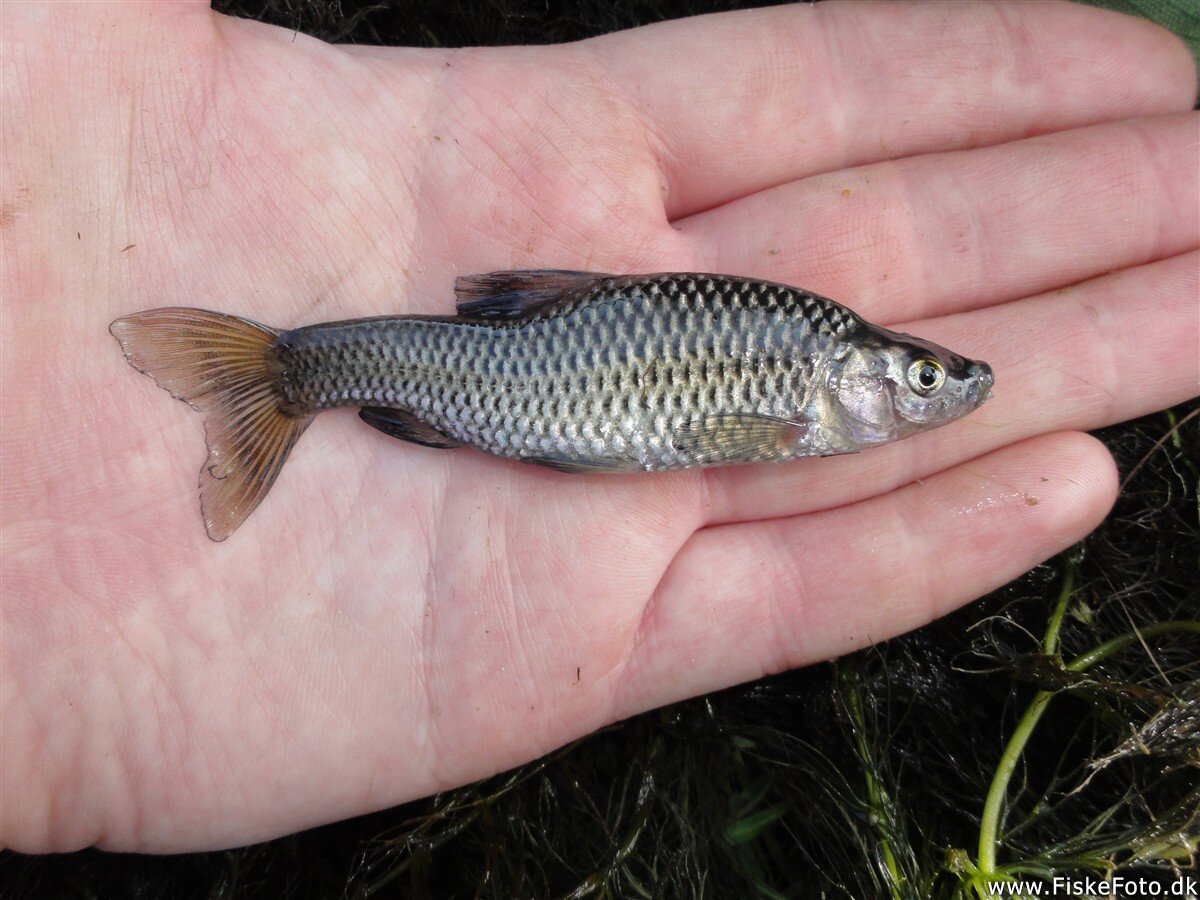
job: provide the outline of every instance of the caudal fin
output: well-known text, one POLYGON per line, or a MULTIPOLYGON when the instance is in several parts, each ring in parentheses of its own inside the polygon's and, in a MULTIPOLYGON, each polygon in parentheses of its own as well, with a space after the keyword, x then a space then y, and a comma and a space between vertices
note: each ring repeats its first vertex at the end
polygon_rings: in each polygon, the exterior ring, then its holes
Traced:
POLYGON ((221 542, 240 526, 268 493, 290 451, 311 420, 311 416, 298 417, 281 411, 277 387, 278 369, 273 347, 277 331, 240 317, 196 309, 166 308, 137 313, 117 319, 109 326, 132 366, 150 376, 173 395, 203 413, 208 455, 200 474, 201 511, 209 538, 221 542))

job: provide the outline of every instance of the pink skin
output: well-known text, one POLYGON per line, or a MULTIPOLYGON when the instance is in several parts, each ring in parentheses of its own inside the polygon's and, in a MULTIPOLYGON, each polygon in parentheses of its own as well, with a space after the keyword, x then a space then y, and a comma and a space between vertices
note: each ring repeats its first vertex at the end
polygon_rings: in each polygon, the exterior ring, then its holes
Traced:
POLYGON ((1167 406, 1197 392, 1198 153, 1192 61, 1171 36, 1144 23, 1071 4, 820 4, 674 22, 561 48, 437 51, 334 48, 283 30, 222 18, 205 5, 1 5, 3 169, 0 197, 3 460, 0 652, 0 841, 21 850, 184 850, 240 844, 397 803, 511 767, 615 719, 698 693, 833 656, 919 626, 999 585, 1081 537, 1105 516, 1116 490, 1113 462, 1097 441, 1076 432, 1167 406), (203 452, 199 417, 126 365, 106 325, 126 312, 162 305, 206 305, 283 327, 367 314, 449 312, 455 274, 526 266, 731 272, 794 283, 844 301, 863 315, 993 364, 996 398, 957 424, 852 457, 659 476, 571 478, 470 453, 401 446, 342 413, 318 417, 259 512, 222 546, 204 537, 194 487, 203 452))

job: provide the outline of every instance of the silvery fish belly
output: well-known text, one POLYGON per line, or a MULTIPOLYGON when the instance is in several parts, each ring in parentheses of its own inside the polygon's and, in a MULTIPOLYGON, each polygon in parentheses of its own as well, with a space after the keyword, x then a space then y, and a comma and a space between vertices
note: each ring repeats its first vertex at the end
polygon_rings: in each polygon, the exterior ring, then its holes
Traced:
POLYGON ((832 300, 784 285, 706 274, 616 275, 534 269, 459 278, 457 315, 384 317, 322 324, 281 332, 237 317, 191 309, 155 310, 118 319, 111 327, 130 363, 206 414, 209 455, 201 474, 202 511, 210 536, 219 541, 230 534, 264 497, 294 443, 317 411, 358 405, 362 419, 390 436, 446 450, 467 444, 490 453, 569 472, 630 472, 767 461, 853 452, 946 424, 973 410, 990 395, 991 369, 919 338, 872 326, 832 300))

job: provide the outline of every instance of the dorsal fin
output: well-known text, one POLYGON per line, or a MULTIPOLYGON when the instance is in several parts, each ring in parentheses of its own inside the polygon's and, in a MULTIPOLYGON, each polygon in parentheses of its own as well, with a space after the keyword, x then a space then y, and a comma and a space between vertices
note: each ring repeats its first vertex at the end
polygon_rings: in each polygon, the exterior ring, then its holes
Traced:
POLYGON ((469 317, 504 319, 514 319, 532 315, 558 302, 568 295, 610 276, 604 273, 567 270, 536 269, 528 270, 499 271, 456 278, 455 288, 458 315, 469 317))

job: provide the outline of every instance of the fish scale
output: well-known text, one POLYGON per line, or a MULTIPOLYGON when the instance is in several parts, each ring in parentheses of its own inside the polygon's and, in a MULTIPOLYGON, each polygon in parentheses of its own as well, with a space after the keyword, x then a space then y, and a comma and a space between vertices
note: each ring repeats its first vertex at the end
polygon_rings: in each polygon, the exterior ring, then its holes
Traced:
POLYGON ((362 419, 389 436, 443 450, 465 445, 568 472, 631 472, 856 452, 948 423, 970 412, 990 396, 992 370, 927 341, 871 325, 830 299, 785 285, 705 274, 616 275, 536 269, 469 276, 457 280, 458 315, 383 317, 321 324, 282 332, 239 317, 199 309, 169 308, 124 315, 109 326, 131 364, 204 414, 208 456, 200 472, 201 511, 209 537, 222 541, 256 508, 272 485, 291 450, 316 413, 338 406, 359 406, 362 419))
POLYGON ((347 405, 380 405, 412 412, 440 432, 498 455, 521 458, 549 455, 566 460, 601 457, 655 470, 722 461, 693 459, 673 439, 685 422, 732 414, 783 416, 802 402, 818 358, 860 323, 834 302, 803 292, 720 277, 685 279, 662 276, 604 279, 559 304, 553 312, 512 322, 465 320, 455 317, 395 317, 312 326, 281 334, 278 344, 285 372, 284 394, 289 405, 312 411, 347 405), (585 422, 594 438, 582 436, 585 422))

